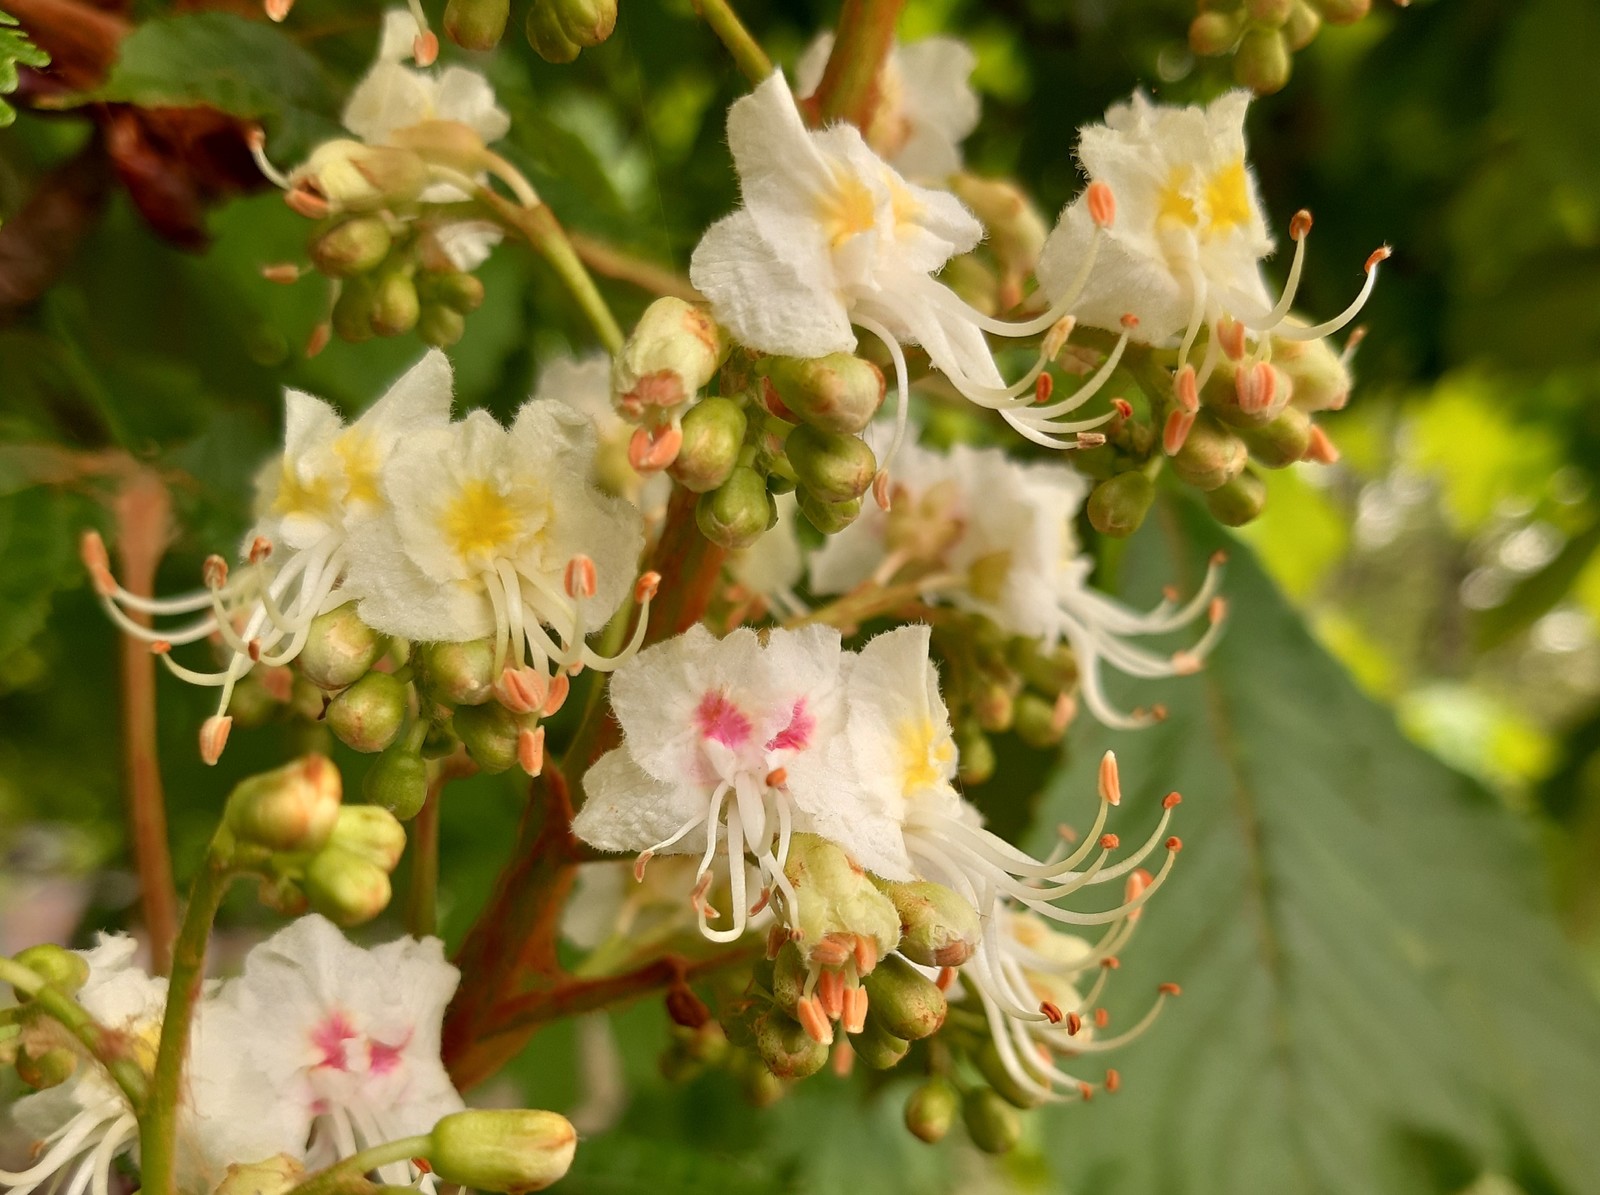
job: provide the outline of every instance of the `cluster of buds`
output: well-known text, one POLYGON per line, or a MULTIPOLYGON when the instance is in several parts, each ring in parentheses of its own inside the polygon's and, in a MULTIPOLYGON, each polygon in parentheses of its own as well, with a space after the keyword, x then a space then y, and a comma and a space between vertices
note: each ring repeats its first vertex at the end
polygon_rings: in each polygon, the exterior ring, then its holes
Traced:
MULTIPOLYGON (((29 1003, 25 992, 14 991, 18 1004, 0 1011, 0 1065, 11 1067, 25 1086, 38 1092, 65 1084, 85 1063, 82 1048, 67 1030, 29 1003)), ((82 955, 48 943, 26 948, 13 958, 65 995, 76 995, 89 979, 89 966, 82 955)), ((152 1043, 134 1036, 126 1044, 148 1066, 153 1060, 152 1043)))
POLYGON ((1292 69, 1292 54, 1312 43, 1324 23, 1335 25, 1354 24, 1369 15, 1372 0, 1199 0, 1200 11, 1189 27, 1189 44, 1194 53, 1205 56, 1233 55, 1233 77, 1259 95, 1279 91, 1288 82, 1292 69))
POLYGON ((1168 398, 1152 397, 1149 420, 1138 417, 1134 404, 1118 399, 1118 417, 1106 427, 1107 445, 1080 455, 1079 464, 1101 480, 1087 503, 1090 520, 1100 533, 1122 538, 1139 528, 1154 499, 1153 477, 1164 461, 1178 479, 1202 493, 1214 517, 1228 526, 1241 526, 1257 518, 1265 507, 1266 488, 1259 469, 1280 469, 1301 461, 1330 464, 1340 459, 1334 443, 1313 418, 1321 412, 1343 408, 1351 390, 1350 356, 1362 336, 1358 328, 1340 352, 1325 339, 1291 340, 1269 335, 1259 351, 1247 351, 1240 326, 1225 319, 1218 329, 1219 362, 1203 386, 1179 386, 1168 398), (1178 426, 1185 432, 1180 442, 1168 433, 1178 426))
POLYGON ((344 927, 368 922, 386 908, 392 895, 390 876, 404 851, 407 834, 392 813, 376 805, 344 805, 339 771, 325 756, 313 755, 241 782, 229 795, 223 820, 228 858, 234 867, 260 875, 263 902, 292 916, 311 910, 344 927))
POLYGON ((559 64, 573 61, 584 48, 598 46, 610 37, 617 19, 617 0, 533 0, 526 17, 525 32, 530 45, 546 61, 559 64))
POLYGON ((641 473, 665 471, 684 488, 701 495, 696 514, 702 532, 717 545, 733 550, 749 548, 777 521, 777 495, 794 492, 800 512, 824 535, 844 529, 859 515, 863 498, 879 474, 878 462, 861 435, 883 402, 886 381, 875 363, 843 352, 808 360, 742 352, 730 358, 728 337, 703 308, 674 298, 662 298, 649 307, 614 363, 612 379, 615 408, 636 425, 629 451, 630 463, 641 473))

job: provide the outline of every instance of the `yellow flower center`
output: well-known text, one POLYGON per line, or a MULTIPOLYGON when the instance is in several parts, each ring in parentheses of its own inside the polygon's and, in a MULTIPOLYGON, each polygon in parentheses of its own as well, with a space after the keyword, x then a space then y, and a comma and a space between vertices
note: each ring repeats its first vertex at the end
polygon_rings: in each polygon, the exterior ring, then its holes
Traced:
POLYGON ((1193 229, 1198 225, 1198 217, 1194 204, 1186 193, 1193 172, 1191 167, 1183 165, 1173 168, 1166 184, 1159 195, 1157 214, 1158 224, 1171 221, 1193 229))
POLYGON ((1213 235, 1247 224, 1251 213, 1244 160, 1240 158, 1211 177, 1206 188, 1205 197, 1210 216, 1208 231, 1213 235))
POLYGON ((439 519, 439 526, 448 544, 461 560, 480 568, 487 567, 494 559, 515 554, 521 540, 537 532, 548 519, 548 507, 529 494, 505 494, 490 481, 474 480, 466 483, 446 506, 439 519))
POLYGON ((873 228, 875 220, 875 204, 871 190, 862 180, 839 167, 835 167, 834 187, 817 200, 817 218, 827 233, 831 247, 837 248, 852 237, 873 228))
POLYGON ((333 487, 328 477, 316 476, 304 481, 292 462, 285 459, 282 465, 278 487, 272 506, 273 512, 281 517, 300 514, 327 517, 333 513, 334 503, 333 487))
POLYGON ((333 451, 340 461, 345 474, 347 501, 376 505, 382 501, 378 485, 379 464, 376 447, 370 435, 351 427, 332 444, 333 451))
POLYGON ((902 721, 897 732, 903 793, 912 796, 940 787, 945 781, 947 768, 955 761, 955 747, 949 736, 929 718, 902 721))

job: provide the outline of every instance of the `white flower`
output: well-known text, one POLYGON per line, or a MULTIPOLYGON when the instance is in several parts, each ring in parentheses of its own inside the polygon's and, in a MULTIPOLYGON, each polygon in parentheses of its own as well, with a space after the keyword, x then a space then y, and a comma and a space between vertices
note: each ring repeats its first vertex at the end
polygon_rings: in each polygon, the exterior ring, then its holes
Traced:
MULTIPOLYGON (((971 49, 958 38, 931 36, 914 42, 893 44, 879 76, 880 98, 866 137, 869 144, 896 170, 909 177, 942 180, 962 167, 961 142, 977 127, 981 104, 969 81, 977 60, 971 49)), ((819 85, 834 44, 834 34, 828 31, 816 37, 795 66, 796 93, 810 97, 819 85)))
POLYGON ((240 553, 246 565, 232 578, 221 556, 207 560, 204 590, 170 599, 146 599, 121 588, 112 576, 105 547, 93 532, 84 538, 83 555, 109 615, 125 632, 152 643, 169 669, 185 681, 222 690, 217 713, 201 728, 202 755, 213 764, 224 746, 231 723, 226 711, 235 685, 257 664, 275 668, 291 662, 304 646, 313 618, 359 595, 341 580, 349 561, 351 533, 386 512, 378 478, 388 458, 408 439, 448 426, 452 381, 448 358, 433 350, 396 382, 385 395, 348 427, 329 404, 299 391, 286 391, 284 453, 257 477, 257 522, 240 553), (169 648, 217 636, 231 654, 224 669, 206 674, 174 663, 169 648), (129 616, 135 613, 157 617, 193 614, 198 618, 178 627, 146 627, 129 616))
POLYGON ((1081 426, 1056 419, 1088 395, 1033 409, 1035 371, 1012 388, 1003 384, 980 328, 1016 335, 1039 333, 1056 323, 1061 311, 1017 326, 988 319, 970 308, 933 275, 953 256, 970 250, 982 239, 982 226, 953 195, 911 184, 874 153, 853 126, 843 124, 818 131, 807 130, 783 75, 775 74, 729 108, 728 132, 744 206, 708 229, 691 258, 691 280, 711 301, 713 314, 741 343, 763 352, 805 358, 855 350, 854 324, 882 339, 895 361, 899 399, 895 439, 885 459, 892 460, 905 431, 908 380, 901 344, 919 343, 939 370, 971 401, 1000 410, 1011 424, 1040 443, 1063 448, 1072 445, 1050 433, 1081 430, 1081 426))
POLYGON ((1197 670, 1221 633, 1224 605, 1216 596, 1220 575, 1216 561, 1196 595, 1181 607, 1169 598, 1146 614, 1132 610, 1088 585, 1094 561, 1077 544, 1072 523, 1088 488, 1078 473, 1053 463, 1016 463, 998 449, 957 446, 945 455, 908 445, 902 452, 891 511, 866 509, 854 524, 829 539, 810 561, 811 588, 819 594, 844 593, 864 583, 919 580, 925 600, 945 601, 987 617, 1007 633, 1040 640, 1048 650, 1064 639, 1072 646, 1084 702, 1097 719, 1110 726, 1128 729, 1159 718, 1159 707, 1127 714, 1112 706, 1103 686, 1102 664, 1142 679, 1186 675, 1197 670), (1133 639, 1171 634, 1204 618, 1209 627, 1196 644, 1178 652, 1157 653, 1136 645, 1133 639))
POLYGON ((361 594, 361 620, 385 633, 422 641, 460 641, 493 636, 504 701, 551 713, 565 691, 564 671, 584 666, 608 670, 635 652, 646 621, 641 613, 634 643, 617 659, 602 658, 587 647, 584 636, 604 625, 631 591, 644 602, 654 591, 653 573, 635 585, 636 563, 643 546, 642 522, 635 508, 596 489, 588 477, 594 450, 592 431, 562 404, 530 400, 508 430, 485 412, 475 411, 460 423, 421 431, 398 446, 379 479, 387 504, 384 517, 364 524, 352 548, 349 584, 361 594))
POLYGON ((749 853, 791 924, 796 918, 796 896, 783 872, 792 832, 810 832, 835 842, 867 869, 898 879, 908 876, 893 821, 861 799, 848 770, 839 633, 826 627, 771 631, 767 642, 745 627, 720 640, 698 625, 674 639, 648 649, 615 674, 610 699, 624 733, 624 745, 599 759, 584 777, 586 800, 573 825, 578 836, 604 850, 640 852, 640 867, 656 852, 702 853, 695 896, 703 933, 712 940, 729 941, 744 933, 752 904, 740 860, 749 853), (732 900, 731 927, 713 930, 704 900, 719 847, 728 864, 732 900))
MULTIPOLYGON (((241 976, 225 984, 197 1033, 192 1080, 202 1137, 217 1152, 240 1155, 233 1137, 255 1117, 276 1117, 279 1129, 273 1149, 319 1167, 386 1141, 429 1132, 440 1118, 464 1107, 440 1060, 441 1019, 460 978, 437 939, 401 938, 367 951, 353 944, 327 919, 312 914, 299 919, 248 953, 241 976)), ((380 1170, 387 1183, 411 1183, 412 1168, 403 1162, 380 1170)))
POLYGON ((1089 192, 1067 206, 1047 242, 1037 269, 1042 288, 1053 298, 1074 294, 1073 312, 1082 323, 1115 330, 1128 311, 1139 319, 1133 336, 1150 344, 1179 347, 1177 390, 1186 420, 1175 442, 1180 447, 1192 419, 1196 392, 1207 380, 1224 350, 1237 360, 1244 355, 1247 340, 1264 347, 1268 333, 1286 340, 1313 340, 1334 333, 1354 319, 1375 285, 1377 265, 1389 254, 1385 247, 1366 261, 1366 281, 1355 301, 1335 319, 1310 327, 1286 322, 1300 280, 1310 213, 1298 212, 1289 229, 1296 248, 1285 290, 1276 304, 1269 295, 1258 263, 1274 249, 1247 157, 1243 126, 1250 93, 1233 90, 1205 107, 1156 105, 1140 94, 1108 111, 1104 125, 1090 125, 1080 132, 1079 159, 1094 184, 1108 186, 1115 198, 1116 220, 1106 228, 1098 218, 1089 192), (1187 361, 1200 329, 1209 329, 1206 355, 1197 375, 1187 361))
POLYGON ((618 413, 612 401, 611 362, 604 353, 596 353, 577 359, 564 356, 553 359, 541 368, 533 397, 534 402, 550 401, 564 404, 578 414, 593 430, 595 441, 591 477, 600 490, 625 498, 649 518, 663 511, 671 490, 671 479, 662 473, 644 477, 629 462, 628 447, 637 426, 618 413))

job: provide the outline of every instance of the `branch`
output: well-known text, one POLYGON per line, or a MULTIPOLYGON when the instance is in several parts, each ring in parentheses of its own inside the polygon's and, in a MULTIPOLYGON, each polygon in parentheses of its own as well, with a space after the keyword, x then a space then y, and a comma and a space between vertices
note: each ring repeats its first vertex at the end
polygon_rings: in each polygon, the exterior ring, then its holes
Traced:
POLYGON ((880 79, 882 68, 893 45, 895 25, 906 0, 844 0, 832 51, 817 90, 806 104, 817 125, 844 119, 864 130, 870 125, 880 100, 880 79))
POLYGON ((726 47, 740 70, 751 84, 758 84, 773 73, 774 65, 725 0, 694 0, 695 9, 726 47))
POLYGON ((127 1035, 106 1028, 72 998, 46 981, 36 972, 11 958, 0 956, 0 983, 10 984, 32 1004, 61 1024, 104 1066, 136 1112, 142 1109, 148 1096, 149 1078, 136 1061, 127 1035))
POLYGON ((676 297, 689 302, 704 301, 704 296, 685 279, 671 269, 619 249, 595 238, 571 231, 569 238, 580 259, 593 271, 608 278, 629 283, 641 289, 658 295, 676 297))
POLYGON ((437 931, 437 891, 439 864, 438 858, 440 802, 443 791, 451 781, 473 775, 479 769, 459 747, 457 752, 440 761, 429 783, 426 799, 413 822, 410 836, 411 868, 404 922, 409 933, 418 938, 435 935, 437 931))

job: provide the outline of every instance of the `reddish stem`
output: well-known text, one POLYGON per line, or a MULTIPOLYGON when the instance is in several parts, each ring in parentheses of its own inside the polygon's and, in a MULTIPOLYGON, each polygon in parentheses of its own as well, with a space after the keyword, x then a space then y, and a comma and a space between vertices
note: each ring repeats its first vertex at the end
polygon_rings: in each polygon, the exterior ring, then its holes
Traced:
POLYGON ((844 0, 832 51, 815 94, 806 103, 807 113, 816 125, 844 119, 864 130, 868 128, 879 104, 881 71, 894 42, 895 25, 906 0, 844 0))

